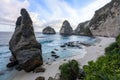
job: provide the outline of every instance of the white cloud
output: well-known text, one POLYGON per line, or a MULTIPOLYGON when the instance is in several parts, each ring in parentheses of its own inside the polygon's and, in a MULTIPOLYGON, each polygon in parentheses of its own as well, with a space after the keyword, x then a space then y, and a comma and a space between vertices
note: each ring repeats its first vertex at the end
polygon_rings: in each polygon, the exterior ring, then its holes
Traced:
POLYGON ((30 15, 32 19, 33 23, 34 30, 37 32, 41 32, 44 27, 42 26, 46 23, 45 22, 44 20, 40 20, 38 17, 38 14, 33 12, 30 12, 30 15))
POLYGON ((15 22, 20 13, 21 12, 19 12, 21 8, 28 8, 29 4, 30 3, 26 0, 22 2, 21 2, 17 0, 0 0, 0 25, 1 23, 0 27, 0 31, 11 31, 15 30, 13 29, 15 26, 14 27, 15 23, 15 22), (4 26, 2 25, 5 24, 4 26))
MULTIPOLYGON (((79 23, 84 21, 89 20, 93 17, 95 11, 97 10, 112 0, 93 0, 93 2, 92 2, 86 6, 82 8, 76 9, 71 6, 64 0, 51 0, 53 1, 49 0, 45 0, 46 6, 47 4, 48 9, 52 11, 52 13, 48 15, 50 15, 52 16, 48 16, 43 14, 44 16, 48 18, 46 22, 46 24, 51 25, 47 23, 49 23, 57 21, 57 22, 52 24, 52 27, 56 27, 55 28, 58 32, 60 28, 63 21, 66 19, 70 22, 74 30, 76 28, 79 23)), ((44 8, 43 9, 44 11, 44 8)))
MULTIPOLYGON (((33 4, 35 5, 34 12, 29 12, 32 19, 35 27, 35 31, 42 31, 43 28, 47 26, 49 26, 54 27, 58 32, 61 26, 63 21, 66 19, 70 22, 73 28, 77 28, 75 27, 81 22, 91 19, 93 17, 95 10, 99 9, 100 8, 106 4, 107 3, 111 1, 112 0, 93 0, 93 2, 92 2, 86 6, 78 9, 74 8, 67 3, 66 0, 44 0, 45 6, 46 4, 47 9, 38 3, 34 1, 36 0, 26 0, 22 1, 18 0, 0 0, 0 6, 1 4, 0 11, 1 11, 0 16, 0 23, 10 24, 14 25, 16 20, 19 15, 19 13, 20 9, 24 7, 25 8, 28 10, 31 5, 31 8, 33 4)), ((9 28, 8 29, 9 31, 9 28)))
POLYGON ((97 10, 105 5, 111 1, 112 0, 95 0, 95 1, 91 3, 87 6, 81 9, 80 13, 81 15, 81 19, 82 17, 81 21, 83 21, 88 20, 92 18, 96 10, 97 10))
POLYGON ((21 2, 17 0, 0 0, 0 7, 1 5, 0 9, 1 13, 0 14, 0 18, 3 18, 8 20, 15 21, 18 16, 19 16, 19 12, 21 8, 28 8, 29 4, 30 3, 26 0, 22 2, 21 2))

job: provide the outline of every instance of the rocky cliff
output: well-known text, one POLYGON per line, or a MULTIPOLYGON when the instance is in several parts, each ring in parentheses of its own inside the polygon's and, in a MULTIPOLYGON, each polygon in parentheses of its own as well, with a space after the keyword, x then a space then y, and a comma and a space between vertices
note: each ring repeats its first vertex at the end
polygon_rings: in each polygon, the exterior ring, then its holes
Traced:
POLYGON ((20 18, 19 16, 16 22, 16 26, 15 31, 9 43, 9 48, 12 54, 13 58, 11 61, 12 62, 7 65, 9 67, 16 65, 13 63, 17 63, 17 69, 22 70, 22 69, 28 72, 33 70, 37 67, 43 64, 42 55, 41 44, 38 43, 35 37, 34 31, 33 28, 32 21, 27 11, 25 10, 27 9, 22 8, 20 14, 21 12, 21 14, 20 18))
POLYGON ((63 35, 69 35, 73 34, 73 30, 70 24, 67 20, 65 20, 62 25, 62 26, 60 30, 60 34, 63 35))
POLYGON ((80 23, 74 31, 74 34, 77 35, 90 36, 92 36, 92 34, 89 28, 89 22, 91 21, 85 21, 87 22, 80 23))
POLYGON ((96 11, 94 17, 91 19, 89 27, 90 25, 92 33, 94 35, 101 36, 105 36, 116 37, 120 32, 120 0, 112 0, 112 1, 103 7, 96 11))
POLYGON ((49 26, 45 28, 44 28, 42 32, 44 34, 56 34, 55 30, 49 26))

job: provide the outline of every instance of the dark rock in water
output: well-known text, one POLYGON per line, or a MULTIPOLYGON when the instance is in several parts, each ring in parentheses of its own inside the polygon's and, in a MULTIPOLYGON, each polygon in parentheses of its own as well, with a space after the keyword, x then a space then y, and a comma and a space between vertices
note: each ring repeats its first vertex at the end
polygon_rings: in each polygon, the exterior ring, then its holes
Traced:
POLYGON ((35 37, 34 31, 31 18, 30 17, 27 11, 25 11, 27 10, 23 8, 22 10, 21 8, 21 16, 19 17, 18 18, 16 22, 16 26, 15 31, 9 43, 9 48, 11 52, 14 59, 15 60, 19 62, 17 63, 19 63, 17 67, 20 69, 22 69, 28 72, 32 71, 33 70, 37 67, 43 64, 42 55, 41 44, 38 43, 35 37))
POLYGON ((61 56, 55 56, 55 59, 59 58, 61 56))
POLYGON ((88 36, 92 36, 92 32, 90 31, 89 22, 91 21, 85 21, 87 22, 80 23, 75 30, 74 33, 76 35, 88 36))
POLYGON ((56 54, 56 52, 52 51, 51 52, 52 54, 56 54))
POLYGON ((120 32, 120 0, 111 0, 111 2, 107 4, 103 7, 96 11, 95 14, 91 20, 89 25, 93 35, 96 36, 103 36, 112 37, 116 37, 120 32))
POLYGON ((41 76, 39 77, 38 77, 34 80, 45 80, 45 78, 41 76))
POLYGON ((17 65, 18 65, 18 61, 13 61, 7 64, 8 69, 9 68, 13 67, 17 65))
POLYGON ((61 29, 60 30, 60 34, 63 35, 72 35, 73 34, 73 30, 70 24, 67 20, 65 20, 62 25, 61 29))
POLYGON ((66 47, 66 45, 62 45, 59 47, 66 47))
POLYGON ((85 43, 81 42, 80 44, 88 47, 92 45, 88 43, 83 42, 85 43))
POLYGON ((55 54, 50 55, 53 57, 58 56, 55 54))
POLYGON ((58 49, 53 49, 56 51, 58 51, 58 49))
POLYGON ((45 28, 44 28, 42 32, 44 34, 56 34, 55 30, 49 26, 45 28))
POLYGON ((56 59, 60 57, 61 56, 59 56, 55 54, 50 55, 56 59))
POLYGON ((66 50, 66 48, 62 49, 65 50, 66 50))
MULTIPOLYGON (((92 45, 92 44, 84 42, 74 41, 70 42, 64 43, 65 44, 60 46, 65 47, 65 46, 69 47, 73 47, 77 48, 82 49, 81 45, 87 46, 88 47, 92 45)), ((65 48, 62 50, 67 50, 65 48)))
POLYGON ((37 73, 40 72, 45 72, 45 68, 41 67, 37 67, 33 72, 37 73))

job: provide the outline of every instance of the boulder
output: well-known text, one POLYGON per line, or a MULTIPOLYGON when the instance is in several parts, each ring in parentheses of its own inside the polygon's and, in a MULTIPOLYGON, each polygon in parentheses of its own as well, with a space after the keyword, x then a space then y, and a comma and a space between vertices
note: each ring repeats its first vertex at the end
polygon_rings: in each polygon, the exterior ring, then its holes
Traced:
POLYGON ((56 51, 58 51, 58 49, 53 49, 56 51))
POLYGON ((55 30, 51 27, 49 26, 45 28, 44 28, 42 32, 44 34, 56 34, 55 30))
POLYGON ((54 78, 50 77, 49 76, 48 80, 56 80, 54 78))
POLYGON ((33 25, 32 26, 32 21, 27 11, 25 10, 27 9, 22 8, 20 14, 21 12, 21 16, 19 17, 18 18, 16 22, 16 27, 13 35, 9 43, 9 48, 11 52, 14 59, 12 60, 18 61, 18 66, 17 66, 21 71, 22 69, 28 72, 32 71, 33 70, 37 67, 43 64, 42 54, 41 45, 41 44, 37 42, 34 32, 33 25))
POLYGON ((41 72, 45 72, 45 68, 41 67, 37 67, 34 71, 36 73, 41 72))
POLYGON ((62 25, 61 29, 60 30, 60 34, 63 35, 72 35, 73 34, 73 30, 70 24, 67 20, 65 20, 62 25))
POLYGON ((41 76, 39 77, 38 77, 34 80, 45 80, 45 78, 41 76))
POLYGON ((66 45, 62 45, 59 47, 66 47, 66 45))
POLYGON ((6 67, 10 68, 15 66, 18 65, 18 61, 17 60, 16 61, 12 61, 6 65, 8 66, 6 67))
POLYGON ((90 21, 85 21, 87 22, 80 23, 74 31, 74 34, 77 35, 88 36, 92 36, 92 32, 90 31, 89 24, 90 21))
POLYGON ((89 25, 93 35, 98 36, 114 37, 116 37, 120 32, 120 0, 111 0, 111 2, 107 4, 103 7, 96 11, 95 14, 91 20, 89 25))
POLYGON ((56 54, 56 52, 55 51, 51 51, 52 54, 56 54))

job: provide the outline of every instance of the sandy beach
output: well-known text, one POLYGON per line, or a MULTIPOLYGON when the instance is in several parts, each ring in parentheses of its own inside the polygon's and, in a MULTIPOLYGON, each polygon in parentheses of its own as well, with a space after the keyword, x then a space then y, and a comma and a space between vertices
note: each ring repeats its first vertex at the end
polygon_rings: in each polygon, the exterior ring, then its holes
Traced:
POLYGON ((45 80, 49 80, 48 79, 51 75, 51 77, 55 77, 55 74, 58 73, 59 73, 59 69, 58 69, 61 64, 68 61, 68 60, 75 59, 78 61, 82 68, 83 65, 87 65, 87 62, 93 60, 95 61, 99 56, 104 55, 104 49, 110 44, 115 41, 115 38, 102 37, 98 37, 100 40, 100 42, 95 43, 95 44, 94 46, 86 47, 85 46, 86 52, 87 52, 83 58, 79 58, 79 54, 78 56, 76 56, 66 59, 66 61, 62 60, 55 62, 54 62, 49 65, 43 65, 44 68, 46 68, 46 71, 42 73, 41 72, 39 73, 32 73, 34 72, 27 73, 23 71, 17 72, 19 71, 15 71, 16 74, 13 76, 13 80, 34 80, 39 76, 44 76, 45 78, 45 80))

